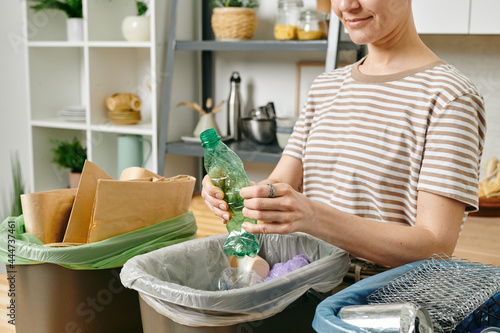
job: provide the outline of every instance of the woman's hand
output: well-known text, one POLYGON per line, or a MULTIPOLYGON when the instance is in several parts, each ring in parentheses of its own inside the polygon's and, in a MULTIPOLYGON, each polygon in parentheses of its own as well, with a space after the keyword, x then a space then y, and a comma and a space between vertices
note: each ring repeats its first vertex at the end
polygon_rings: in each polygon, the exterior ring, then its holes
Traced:
POLYGON ((293 189, 289 184, 283 183, 276 183, 271 185, 274 191, 274 197, 270 197, 271 187, 267 184, 252 186, 241 189, 240 194, 244 199, 243 215, 249 218, 265 222, 260 224, 243 223, 243 228, 251 233, 270 233, 283 234, 300 231, 301 232, 307 232, 315 218, 314 202, 302 194, 293 189))
POLYGON ((212 183, 209 176, 207 174, 202 181, 202 187, 201 196, 205 199, 205 203, 214 214, 221 218, 222 222, 225 223, 232 217, 228 211, 228 207, 227 203, 223 199, 224 195, 223 191, 212 183))

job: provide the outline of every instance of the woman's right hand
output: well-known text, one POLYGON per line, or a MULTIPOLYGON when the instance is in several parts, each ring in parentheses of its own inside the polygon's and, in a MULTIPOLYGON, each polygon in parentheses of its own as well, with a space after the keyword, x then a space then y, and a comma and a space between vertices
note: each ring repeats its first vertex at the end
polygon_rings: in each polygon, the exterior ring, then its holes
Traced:
POLYGON ((223 199, 224 195, 221 189, 214 185, 211 181, 209 175, 206 175, 202 181, 202 188, 201 195, 205 200, 206 204, 209 208, 216 216, 220 217, 223 223, 226 223, 232 217, 228 211, 228 207, 227 203, 223 199))

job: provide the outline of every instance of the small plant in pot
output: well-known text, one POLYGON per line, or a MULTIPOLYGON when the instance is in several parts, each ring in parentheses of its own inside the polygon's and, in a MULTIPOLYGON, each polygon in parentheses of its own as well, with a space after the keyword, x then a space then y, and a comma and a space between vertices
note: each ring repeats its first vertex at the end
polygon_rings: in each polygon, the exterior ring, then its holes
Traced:
POLYGON ((51 143, 56 146, 51 150, 53 153, 52 163, 58 167, 63 169, 67 169, 70 171, 69 178, 70 187, 74 188, 78 187, 78 183, 87 157, 87 151, 85 147, 83 147, 79 140, 75 137, 72 141, 68 141, 55 139, 51 139, 51 143))
POLYGON ((83 41, 83 19, 82 0, 29 0, 30 2, 37 3, 30 7, 36 12, 50 9, 63 11, 67 16, 67 37, 68 41, 83 41))
POLYGON ((255 33, 257 22, 257 17, 254 8, 258 7, 258 0, 211 0, 210 5, 213 9, 211 21, 213 31, 217 39, 224 40, 240 40, 251 39, 255 33))
POLYGON ((122 31, 124 38, 128 41, 133 42, 150 41, 150 21, 147 15, 148 7, 146 2, 140 1, 135 1, 137 10, 136 15, 131 15, 125 17, 122 23, 122 31))

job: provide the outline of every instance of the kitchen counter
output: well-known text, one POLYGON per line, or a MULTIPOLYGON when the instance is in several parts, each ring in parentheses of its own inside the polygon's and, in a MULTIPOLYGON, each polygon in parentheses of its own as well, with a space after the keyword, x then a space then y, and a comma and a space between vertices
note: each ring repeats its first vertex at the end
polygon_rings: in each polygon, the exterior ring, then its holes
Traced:
POLYGON ((500 266, 500 217, 481 217, 469 216, 465 223, 454 254, 457 257, 461 259, 467 259, 485 264, 491 264, 496 266, 500 266))

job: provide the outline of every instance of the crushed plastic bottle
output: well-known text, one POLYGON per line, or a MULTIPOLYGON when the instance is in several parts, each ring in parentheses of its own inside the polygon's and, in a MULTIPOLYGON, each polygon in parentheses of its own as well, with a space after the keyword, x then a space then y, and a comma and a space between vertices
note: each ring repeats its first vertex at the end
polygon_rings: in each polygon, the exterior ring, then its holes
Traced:
POLYGON ((260 247, 259 241, 255 235, 248 232, 241 227, 243 222, 257 223, 257 221, 252 219, 247 218, 242 214, 243 204, 243 199, 239 193, 242 188, 250 185, 249 181, 240 158, 220 140, 220 135, 212 128, 206 130, 200 134, 202 145, 205 149, 204 160, 204 167, 213 184, 220 188, 224 194, 224 200, 228 203, 231 219, 225 224, 229 234, 223 246, 223 253, 228 256, 234 255, 238 258, 242 258, 246 255, 254 258, 259 251, 260 247))

